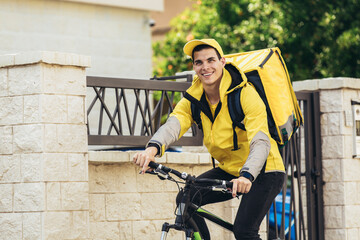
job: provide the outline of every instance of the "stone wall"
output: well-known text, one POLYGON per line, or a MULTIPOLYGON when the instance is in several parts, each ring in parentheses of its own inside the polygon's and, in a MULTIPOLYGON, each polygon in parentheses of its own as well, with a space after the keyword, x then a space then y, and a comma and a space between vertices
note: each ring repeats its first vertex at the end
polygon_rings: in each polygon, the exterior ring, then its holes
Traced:
POLYGON ((87 156, 87 137, 85 111, 86 81, 85 68, 90 66, 90 58, 79 55, 48 52, 38 52, 29 54, 20 54, 0 56, 0 230, 0 239, 14 240, 25 239, 88 239, 89 231, 88 165, 87 156))
MULTIPOLYGON (((90 213, 90 238, 95 239, 127 239, 160 239, 161 233, 161 227, 164 222, 174 223, 175 217, 175 199, 178 192, 178 189, 175 183, 168 181, 161 181, 158 177, 151 175, 138 175, 139 168, 131 162, 134 152, 99 152, 89 151, 89 191, 90 213)), ((197 175, 212 168, 211 159, 209 153, 176 153, 169 152, 156 161, 186 173, 197 175)), ((240 200, 236 198, 227 202, 208 205, 204 208, 230 222, 233 222, 235 217, 240 200)), ((232 233, 223 229, 215 224, 208 222, 213 239, 224 239, 228 240, 235 239, 232 233)), ((185 239, 182 233, 173 230, 169 232, 169 239, 185 239)), ((265 220, 261 227, 261 233, 262 239, 266 239, 265 234, 265 220)))
POLYGON ((294 91, 320 91, 321 131, 322 167, 324 186, 323 186, 325 230, 325 240, 352 239, 360 239, 360 158, 353 158, 353 137, 354 127, 351 100, 359 101, 360 97, 360 80, 351 78, 330 78, 318 80, 310 80, 299 82, 294 82, 294 91))

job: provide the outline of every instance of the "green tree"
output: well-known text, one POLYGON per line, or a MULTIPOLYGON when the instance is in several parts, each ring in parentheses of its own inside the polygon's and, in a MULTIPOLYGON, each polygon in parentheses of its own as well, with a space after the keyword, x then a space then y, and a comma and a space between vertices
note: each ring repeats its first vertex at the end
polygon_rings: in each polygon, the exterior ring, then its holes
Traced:
POLYGON ((356 0, 339 1, 311 0, 210 0, 195 1, 193 7, 185 11, 171 21, 172 30, 166 36, 165 41, 153 43, 155 68, 153 73, 158 76, 168 76, 180 71, 192 69, 191 61, 183 54, 182 49, 187 41, 196 38, 215 38, 222 46, 225 53, 233 53, 277 46, 280 48, 287 64, 291 77, 295 80, 336 76, 360 77, 360 15, 357 10, 360 6, 360 2, 356 0))

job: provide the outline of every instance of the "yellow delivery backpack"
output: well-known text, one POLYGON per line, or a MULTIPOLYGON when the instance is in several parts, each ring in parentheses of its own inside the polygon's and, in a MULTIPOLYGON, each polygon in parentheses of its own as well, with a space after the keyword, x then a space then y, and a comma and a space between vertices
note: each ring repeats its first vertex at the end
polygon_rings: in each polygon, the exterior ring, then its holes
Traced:
MULTIPOLYGON (((227 62, 236 67, 240 73, 244 82, 250 82, 256 89, 266 106, 267 110, 269 126, 269 131, 272 137, 277 141, 279 145, 283 145, 287 143, 293 134, 303 122, 303 117, 292 86, 288 72, 280 51, 278 48, 270 48, 261 50, 232 54, 225 56, 227 62)), ((242 86, 228 96, 228 106, 231 117, 234 124, 245 130, 241 122, 244 117, 241 106, 240 97, 242 86)))

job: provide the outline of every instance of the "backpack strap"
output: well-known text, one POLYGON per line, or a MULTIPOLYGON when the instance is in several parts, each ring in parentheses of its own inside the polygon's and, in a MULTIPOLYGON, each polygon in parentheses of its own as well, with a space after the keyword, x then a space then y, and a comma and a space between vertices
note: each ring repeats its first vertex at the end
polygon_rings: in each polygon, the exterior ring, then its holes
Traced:
POLYGON ((233 143, 234 147, 231 151, 235 151, 239 149, 238 146, 237 135, 235 130, 236 126, 245 131, 246 131, 244 124, 242 122, 245 116, 240 102, 241 93, 242 87, 241 87, 228 94, 228 108, 230 116, 232 121, 233 133, 233 143))
POLYGON ((192 117, 195 122, 200 130, 204 130, 202 128, 202 123, 200 114, 201 112, 200 108, 195 105, 195 104, 191 102, 191 111, 192 117))

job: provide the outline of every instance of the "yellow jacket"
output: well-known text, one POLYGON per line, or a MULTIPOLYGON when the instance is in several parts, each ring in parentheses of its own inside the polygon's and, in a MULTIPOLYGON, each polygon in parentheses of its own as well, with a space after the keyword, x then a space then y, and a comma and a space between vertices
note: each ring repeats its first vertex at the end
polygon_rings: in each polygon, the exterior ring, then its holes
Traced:
MULTIPOLYGON (((224 68, 220 86, 220 101, 216 110, 211 113, 205 110, 201 112, 201 117, 204 136, 204 143, 212 157, 214 157, 219 163, 219 167, 225 171, 237 177, 247 161, 247 167, 244 169, 249 172, 256 178, 263 166, 266 160, 265 172, 276 171, 284 171, 284 165, 275 140, 271 138, 268 129, 266 109, 264 104, 253 86, 247 83, 243 86, 240 100, 243 111, 245 115, 244 122, 246 131, 236 128, 239 149, 233 152, 233 134, 232 121, 228 110, 227 101, 227 95, 232 91, 239 86, 232 87, 234 84, 232 77, 229 72, 224 68), (255 145, 259 147, 252 147, 255 145)), ((202 84, 199 78, 195 77, 192 85, 186 92, 187 97, 180 100, 171 115, 167 124, 163 125, 150 141, 160 144, 162 151, 174 141, 181 137, 191 126, 194 122, 191 112, 191 103, 188 99, 204 106, 208 103, 205 96, 202 84), (178 127, 178 131, 173 132, 178 127), (172 140, 167 139, 172 137, 172 140)))

